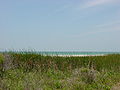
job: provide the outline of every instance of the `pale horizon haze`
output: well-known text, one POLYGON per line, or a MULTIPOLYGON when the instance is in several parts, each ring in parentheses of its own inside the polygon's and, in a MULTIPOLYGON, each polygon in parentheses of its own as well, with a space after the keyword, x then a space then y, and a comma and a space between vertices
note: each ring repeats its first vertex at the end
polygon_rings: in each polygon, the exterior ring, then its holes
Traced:
POLYGON ((37 51, 107 51, 120 52, 120 0, 0 0, 0 51, 7 50, 18 50, 22 49, 26 50, 33 49, 37 51))

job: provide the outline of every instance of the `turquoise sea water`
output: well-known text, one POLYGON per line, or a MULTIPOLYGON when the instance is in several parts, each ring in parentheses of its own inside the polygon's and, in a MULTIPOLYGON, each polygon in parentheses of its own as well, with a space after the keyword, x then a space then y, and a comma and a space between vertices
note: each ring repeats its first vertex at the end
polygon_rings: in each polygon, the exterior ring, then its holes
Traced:
POLYGON ((58 52, 54 51, 56 52, 39 52, 39 54, 46 55, 101 55, 114 54, 120 54, 120 52, 58 52))
MULTIPOLYGON (((102 55, 115 54, 120 54, 120 52, 80 52, 76 51, 78 52, 74 51, 67 51, 69 52, 61 51, 38 51, 40 52, 32 51, 13 51, 11 52, 20 53, 35 53, 43 55, 51 55, 49 56, 54 55, 54 56, 61 55, 66 55, 70 56, 75 55, 102 55)), ((7 52, 7 51, 6 50, 6 52, 7 52)), ((2 52, 1 51, 1 53, 2 53, 2 52)), ((4 52, 3 51, 3 53, 4 53, 4 52)))

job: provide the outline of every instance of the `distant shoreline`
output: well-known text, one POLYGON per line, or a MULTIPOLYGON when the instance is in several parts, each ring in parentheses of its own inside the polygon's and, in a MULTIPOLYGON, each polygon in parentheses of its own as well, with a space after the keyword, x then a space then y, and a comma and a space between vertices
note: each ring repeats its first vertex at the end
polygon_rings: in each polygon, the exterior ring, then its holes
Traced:
POLYGON ((94 56, 107 56, 103 54, 99 55, 42 55, 45 56, 51 56, 55 57, 53 56, 64 57, 87 57, 91 56, 89 57, 94 56))
POLYGON ((0 52, 1 53, 16 53, 29 54, 39 54, 43 56, 53 56, 66 57, 81 57, 94 56, 104 56, 114 54, 120 54, 120 52, 74 52, 76 51, 72 52, 63 52, 59 51, 61 52, 57 51, 56 52, 54 51, 49 52, 51 51, 38 51, 40 52, 34 51, 7 51, 5 52, 0 52))

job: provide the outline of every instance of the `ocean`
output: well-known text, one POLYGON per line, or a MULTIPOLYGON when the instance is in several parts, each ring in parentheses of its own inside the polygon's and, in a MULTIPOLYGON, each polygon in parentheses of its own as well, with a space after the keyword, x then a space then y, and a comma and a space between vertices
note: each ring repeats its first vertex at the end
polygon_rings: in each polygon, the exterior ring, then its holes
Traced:
MULTIPOLYGON (((71 51, 10 51, 10 52, 21 53, 34 53, 43 55, 54 56, 89 56, 92 55, 90 56, 94 55, 92 56, 97 55, 102 55, 115 54, 120 54, 120 52, 85 52, 71 51)), ((4 51, 6 52, 0 52, 1 53, 9 52, 9 51, 4 51)))
POLYGON ((120 52, 73 52, 75 51, 71 52, 63 52, 53 51, 55 52, 51 51, 44 51, 40 52, 36 52, 43 55, 59 55, 57 56, 62 55, 67 55, 71 56, 76 55, 102 55, 115 54, 120 54, 120 52))

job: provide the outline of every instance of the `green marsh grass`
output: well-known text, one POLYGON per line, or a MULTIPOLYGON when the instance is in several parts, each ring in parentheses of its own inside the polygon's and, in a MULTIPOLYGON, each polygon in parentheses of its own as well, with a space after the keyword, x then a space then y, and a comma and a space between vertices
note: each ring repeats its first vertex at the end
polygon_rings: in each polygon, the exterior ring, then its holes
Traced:
POLYGON ((103 56, 96 56, 76 57, 70 57, 50 56, 46 56, 35 53, 30 53, 24 52, 18 53, 10 52, 10 53, 6 53, 0 54, 0 58, 1 62, 0 66, 1 68, 0 70, 2 77, 0 77, 0 84, 1 82, 0 89, 3 90, 8 90, 6 89, 13 90, 109 90, 115 85, 120 82, 120 55, 118 54, 109 55, 103 56), (4 66, 8 66, 3 64, 9 64, 7 65, 11 68, 3 70, 4 66), (11 59, 10 63, 12 62, 12 64, 5 63, 8 58, 11 59), (6 58, 5 55, 7 54, 8 54, 6 58))

